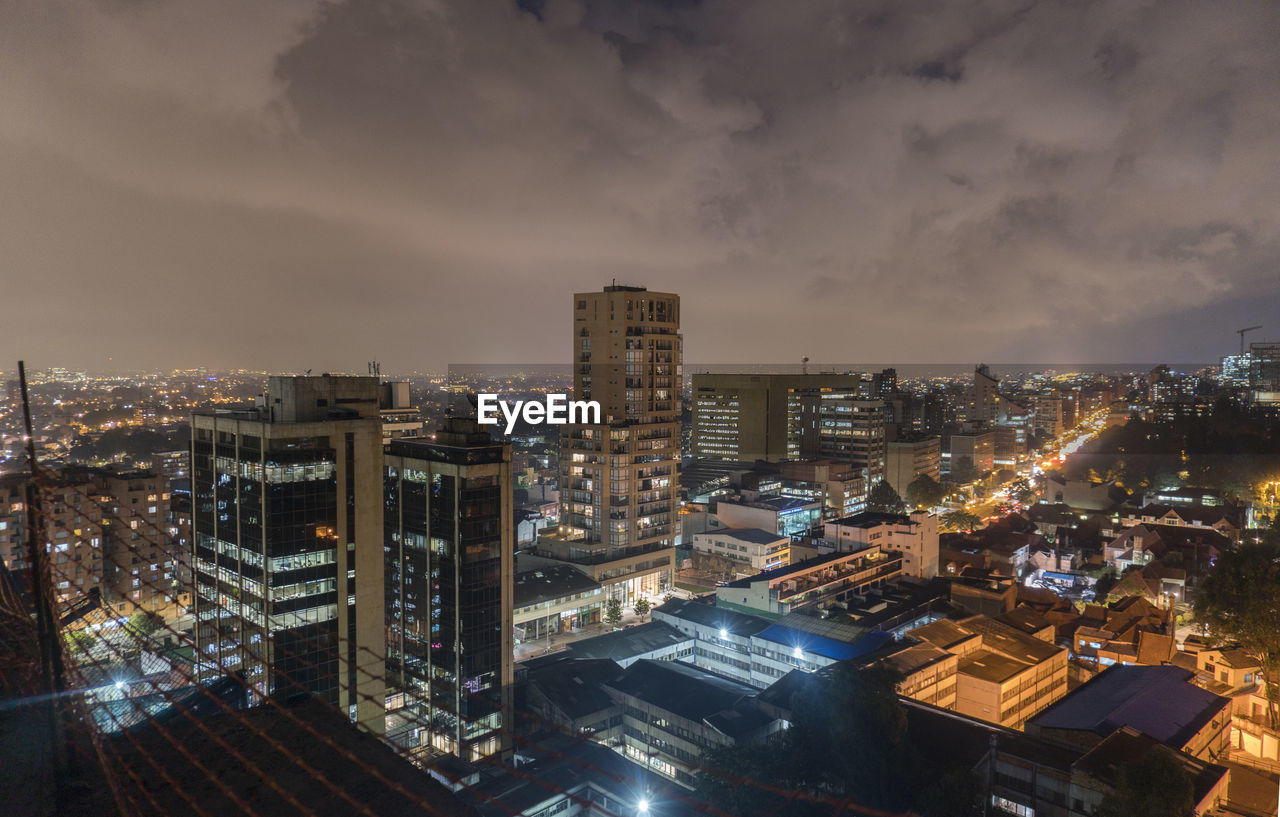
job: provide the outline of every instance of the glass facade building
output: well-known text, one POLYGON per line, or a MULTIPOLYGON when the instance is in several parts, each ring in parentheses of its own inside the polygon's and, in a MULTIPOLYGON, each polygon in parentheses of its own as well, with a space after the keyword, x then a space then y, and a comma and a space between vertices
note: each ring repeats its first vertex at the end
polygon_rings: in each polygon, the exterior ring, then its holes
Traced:
POLYGON ((383 729, 383 577, 381 569, 381 425, 377 413, 376 378, 271 378, 267 396, 256 408, 195 415, 192 432, 192 497, 194 604, 199 674, 204 678, 241 671, 257 696, 289 697, 306 692, 342 708, 368 729, 379 732, 383 729), (372 393, 372 415, 365 393, 372 393))
POLYGON ((392 441, 388 450, 384 469, 387 639, 387 674, 393 694, 392 717, 399 725, 389 736, 402 745, 421 748, 424 754, 449 753, 471 761, 500 752, 507 748, 513 653, 514 542, 510 445, 493 441, 473 419, 449 418, 430 441, 392 441))

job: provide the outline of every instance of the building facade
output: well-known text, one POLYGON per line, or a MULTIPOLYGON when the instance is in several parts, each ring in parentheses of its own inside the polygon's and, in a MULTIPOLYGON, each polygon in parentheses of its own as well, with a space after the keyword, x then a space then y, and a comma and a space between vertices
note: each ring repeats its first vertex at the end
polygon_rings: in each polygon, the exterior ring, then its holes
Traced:
POLYGON ((403 737, 409 744, 475 761, 505 749, 503 730, 509 729, 513 650, 514 546, 511 445, 494 441, 474 419, 449 418, 430 441, 393 440, 385 457, 386 592, 388 681, 391 688, 403 693, 401 715, 413 725, 403 737))
POLYGON ((384 730, 385 636, 383 585, 382 433, 376 377, 323 376, 313 377, 270 377, 266 395, 252 408, 196 413, 192 419, 192 497, 197 665, 201 678, 243 671, 257 696, 286 696, 305 690, 343 709, 360 725, 378 734, 384 730))
POLYGON ((573 326, 574 399, 600 403, 603 424, 568 424, 562 427, 560 445, 560 527, 557 535, 540 538, 537 553, 574 564, 608 586, 608 594, 626 603, 665 591, 672 583, 678 527, 678 468, 681 450, 680 387, 682 351, 679 296, 671 293, 651 292, 641 287, 613 285, 601 291, 574 295, 573 326))

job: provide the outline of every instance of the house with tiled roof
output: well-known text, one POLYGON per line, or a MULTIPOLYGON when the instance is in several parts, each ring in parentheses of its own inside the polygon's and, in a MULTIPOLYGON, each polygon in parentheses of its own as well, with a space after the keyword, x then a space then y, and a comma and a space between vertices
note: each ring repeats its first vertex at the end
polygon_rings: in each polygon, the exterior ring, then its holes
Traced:
POLYGON ((1230 506, 1178 506, 1158 504, 1149 504, 1137 510, 1129 509, 1124 510, 1121 517, 1121 524, 1125 527, 1143 524, 1214 530, 1233 542, 1239 542, 1241 529, 1236 519, 1236 512, 1230 506))

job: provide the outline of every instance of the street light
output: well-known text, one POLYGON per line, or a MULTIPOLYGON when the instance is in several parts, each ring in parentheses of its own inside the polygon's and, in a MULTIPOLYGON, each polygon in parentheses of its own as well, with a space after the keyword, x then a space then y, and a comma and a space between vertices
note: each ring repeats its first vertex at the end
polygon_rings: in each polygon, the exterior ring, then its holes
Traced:
POLYGON ((637 804, 637 813, 642 815, 649 814, 649 801, 643 797, 637 804))

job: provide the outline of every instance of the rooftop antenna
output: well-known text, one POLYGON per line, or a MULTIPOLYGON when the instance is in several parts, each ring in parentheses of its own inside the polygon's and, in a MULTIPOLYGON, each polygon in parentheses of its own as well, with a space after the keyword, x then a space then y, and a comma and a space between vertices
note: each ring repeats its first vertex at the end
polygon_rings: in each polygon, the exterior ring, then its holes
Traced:
POLYGON ((1244 335, 1249 332, 1263 328, 1262 325, 1257 325, 1243 328, 1236 330, 1238 335, 1240 336, 1240 354, 1243 355, 1245 350, 1244 339, 1244 335))

